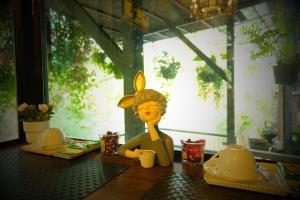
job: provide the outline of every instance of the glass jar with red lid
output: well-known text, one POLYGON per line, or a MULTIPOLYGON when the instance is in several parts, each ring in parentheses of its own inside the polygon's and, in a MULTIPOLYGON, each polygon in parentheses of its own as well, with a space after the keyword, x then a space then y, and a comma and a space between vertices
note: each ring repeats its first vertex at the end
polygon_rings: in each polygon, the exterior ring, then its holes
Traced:
POLYGON ((193 141, 190 139, 189 139, 185 141, 183 140, 181 140, 182 148, 182 162, 183 164, 198 165, 203 165, 204 159, 205 144, 205 140, 203 139, 193 141))

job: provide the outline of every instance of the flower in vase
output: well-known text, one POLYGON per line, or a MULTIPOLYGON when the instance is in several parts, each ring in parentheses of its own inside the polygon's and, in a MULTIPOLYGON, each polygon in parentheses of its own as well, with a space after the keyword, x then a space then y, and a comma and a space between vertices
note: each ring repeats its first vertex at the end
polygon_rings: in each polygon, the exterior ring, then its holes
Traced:
POLYGON ((47 121, 51 119, 52 115, 53 114, 54 114, 52 105, 42 104, 38 104, 38 106, 32 105, 33 104, 21 103, 23 104, 19 105, 17 109, 19 114, 19 118, 21 121, 30 122, 34 122, 47 121))

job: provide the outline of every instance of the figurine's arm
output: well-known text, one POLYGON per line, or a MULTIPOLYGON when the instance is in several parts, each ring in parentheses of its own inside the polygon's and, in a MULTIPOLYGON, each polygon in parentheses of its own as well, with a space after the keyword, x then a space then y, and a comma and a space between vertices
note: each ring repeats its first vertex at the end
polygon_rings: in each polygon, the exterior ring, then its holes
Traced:
POLYGON ((133 148, 135 148, 138 147, 141 143, 141 138, 140 136, 141 135, 137 136, 132 139, 123 145, 119 147, 118 151, 118 155, 129 158, 138 158, 138 150, 133 148), (131 150, 134 149, 134 151, 131 150))
POLYGON ((155 125, 157 125, 161 118, 161 117, 159 114, 154 120, 150 121, 147 122, 148 131, 149 131, 152 142, 153 141, 159 140, 160 138, 158 134, 156 128, 155 130, 155 125))
POLYGON ((152 141, 153 147, 153 149, 156 153, 158 160, 159 164, 162 166, 166 166, 170 165, 173 161, 174 155, 173 145, 173 141, 166 141, 164 144, 158 134, 157 130, 155 129, 155 125, 157 125, 161 118, 161 116, 159 116, 155 119, 147 122, 148 128, 149 133, 152 141))

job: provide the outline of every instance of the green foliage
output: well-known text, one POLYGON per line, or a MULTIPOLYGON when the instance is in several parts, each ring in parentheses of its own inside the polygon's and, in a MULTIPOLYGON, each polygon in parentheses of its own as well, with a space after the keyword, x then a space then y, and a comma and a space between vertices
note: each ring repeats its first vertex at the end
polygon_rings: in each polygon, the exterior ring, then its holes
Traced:
POLYGON ((13 19, 7 7, 1 7, 0 12, 0 69, 0 120, 3 114, 10 108, 15 107, 16 89, 16 81, 14 52, 13 35, 13 27, 12 22, 13 24, 13 19))
POLYGON ((51 50, 51 71, 55 71, 58 73, 63 73, 65 69, 70 66, 81 66, 87 61, 88 61, 91 50, 92 41, 90 40, 88 35, 83 31, 81 25, 70 22, 65 16, 58 15, 55 11, 50 10, 50 22, 51 50))
POLYGON ((300 128, 296 127, 297 128, 293 128, 292 133, 294 135, 300 136, 300 128))
POLYGON ((174 57, 169 58, 168 52, 164 51, 163 50, 163 55, 160 57, 158 57, 154 58, 154 63, 157 63, 158 67, 154 67, 157 72, 157 76, 160 77, 161 77, 167 80, 171 80, 175 79, 176 75, 177 75, 178 71, 181 67, 181 63, 177 61, 176 61, 174 57))
POLYGON ((236 135, 238 138, 240 144, 246 145, 247 139, 253 132, 253 127, 255 124, 254 120, 249 115, 245 114, 242 114, 238 116, 237 121, 237 128, 236 135))
MULTIPOLYGON (((200 61, 199 65, 196 69, 196 77, 198 85, 198 96, 199 96, 205 100, 207 99, 210 94, 212 94, 215 102, 218 105, 222 96, 222 91, 221 91, 224 85, 222 78, 216 73, 198 56, 194 58, 194 61, 200 61)), ((211 60, 216 63, 216 56, 212 54, 211 59, 211 60)))
POLYGON ((240 115, 240 119, 241 123, 240 127, 240 131, 243 132, 251 128, 254 124, 254 123, 253 119, 249 118, 251 117, 245 114, 241 114, 243 115, 240 115))
POLYGON ((122 74, 120 70, 114 65, 104 52, 102 52, 97 49, 96 48, 92 54, 91 58, 93 63, 95 64, 100 68, 107 74, 111 74, 114 75, 115 79, 122 79, 122 74))
POLYGON ((161 85, 162 93, 166 98, 168 102, 170 99, 169 89, 173 83, 173 81, 176 77, 177 74, 181 67, 181 63, 177 61, 176 61, 174 57, 169 57, 169 56, 168 52, 164 51, 163 52, 162 56, 155 57, 153 60, 154 65, 155 65, 154 69, 156 73, 156 76, 161 79, 161 85))
POLYGON ((79 119, 84 117, 83 110, 89 107, 92 102, 83 101, 89 89, 98 86, 95 80, 96 74, 94 71, 88 70, 85 65, 89 61, 92 50, 92 42, 88 34, 85 33, 80 25, 76 23, 73 23, 64 16, 60 16, 55 11, 50 10, 50 22, 51 50, 50 57, 48 78, 49 80, 49 90, 54 104, 58 106, 64 104, 64 100, 66 97, 70 99, 70 104, 67 105, 66 109, 79 119))
POLYGON ((83 29, 78 22, 58 14, 54 11, 50 9, 49 17, 51 44, 51 50, 49 62, 49 92, 54 105, 61 106, 66 105, 65 109, 77 119, 81 119, 85 117, 84 114, 87 109, 92 109, 92 105, 94 105, 93 98, 87 98, 88 92, 93 88, 101 84, 96 82, 96 72, 88 68, 88 63, 92 63, 101 69, 105 73, 114 75, 114 79, 121 79, 122 75, 118 68, 114 65, 104 52, 99 49, 95 43, 83 29))
POLYGON ((287 13, 284 9, 284 1, 276 1, 272 2, 274 6, 272 20, 274 24, 272 28, 265 28, 266 23, 263 18, 259 21, 256 21, 248 25, 241 28, 241 31, 246 38, 247 42, 254 44, 258 49, 251 51, 251 56, 250 54, 251 59, 256 59, 260 57, 272 56, 276 56, 279 64, 284 63, 288 63, 293 62, 296 56, 294 49, 294 42, 290 35, 292 30, 291 24, 286 22, 287 13))

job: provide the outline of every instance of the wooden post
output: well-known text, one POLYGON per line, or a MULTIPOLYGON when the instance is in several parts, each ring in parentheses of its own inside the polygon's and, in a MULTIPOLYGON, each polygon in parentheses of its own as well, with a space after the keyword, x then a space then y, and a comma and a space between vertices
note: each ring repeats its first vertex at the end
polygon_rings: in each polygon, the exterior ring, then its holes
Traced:
MULTIPOLYGON (((283 100, 284 128, 284 148, 288 151, 292 143, 292 113, 296 111, 294 110, 293 112, 292 107, 292 93, 295 85, 284 85, 283 88, 283 100)), ((296 28, 297 26, 297 19, 299 8, 299 2, 297 1, 291 0, 287 0, 285 4, 284 5, 284 17, 285 15, 284 21, 286 24, 290 24, 292 28, 291 29, 288 33, 288 38, 292 41, 291 44, 293 48, 294 52, 297 52, 297 38, 296 33, 298 29, 296 28)))
POLYGON ((284 145, 284 89, 282 85, 278 85, 278 96, 277 94, 278 102, 278 129, 279 137, 279 141, 283 142, 284 145))
POLYGON ((227 144, 232 144, 236 143, 235 132, 235 119, 234 98, 234 49, 234 24, 233 17, 229 17, 227 25, 227 67, 230 72, 230 76, 229 79, 231 79, 231 84, 227 84, 227 144))
MULTIPOLYGON (((43 59, 41 35, 41 15, 43 11, 43 0, 14 0, 15 35, 15 47, 16 65, 17 87, 17 94, 18 98, 17 103, 20 104, 24 102, 31 104, 47 103, 47 89, 45 84, 47 79, 46 80, 45 68, 43 59)), ((25 141, 25 135, 23 131, 21 123, 19 123, 19 141, 25 141)))
POLYGON ((290 147, 290 146, 292 142, 292 95, 293 87, 285 84, 283 92, 284 96, 284 117, 284 147, 290 147))
MULTIPOLYGON (((143 55, 142 57, 143 49, 143 36, 142 32, 138 29, 130 29, 128 32, 124 33, 124 38, 123 61, 124 65, 123 67, 127 70, 123 70, 124 95, 131 95, 135 93, 133 85, 134 79, 136 73, 139 69, 143 70, 143 55)), ((125 141, 127 141, 139 134, 145 131, 145 123, 138 119, 135 115, 132 109, 128 108, 129 109, 125 109, 125 141)))
POLYGON ((45 78, 43 70, 42 54, 41 49, 41 1, 39 0, 15 0, 15 39, 16 57, 17 79, 17 83, 18 103, 26 102, 32 104, 37 104, 45 102, 44 92, 45 90, 44 84, 45 78))

